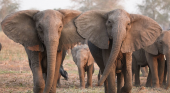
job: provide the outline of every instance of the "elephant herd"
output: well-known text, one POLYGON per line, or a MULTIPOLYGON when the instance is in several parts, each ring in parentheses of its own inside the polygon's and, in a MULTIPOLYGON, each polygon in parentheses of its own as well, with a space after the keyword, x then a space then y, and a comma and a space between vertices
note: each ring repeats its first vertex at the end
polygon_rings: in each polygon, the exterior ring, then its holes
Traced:
MULTIPOLYGON (((12 40, 23 45, 28 56, 30 68, 31 68, 33 76, 33 81, 34 85, 33 90, 36 93, 55 93, 57 84, 59 78, 59 74, 66 73, 63 69, 60 72, 61 65, 65 57, 66 50, 72 48, 73 58, 78 68, 80 78, 80 82, 81 87, 85 87, 84 79, 85 73, 83 72, 87 71, 87 76, 91 76, 94 70, 94 59, 100 69, 102 76, 96 85, 100 86, 104 84, 105 89, 105 93, 124 93, 130 93, 132 89, 132 74, 135 73, 135 85, 139 85, 140 83, 139 79, 136 77, 139 76, 139 67, 148 65, 149 69, 149 74, 147 80, 147 86, 157 87, 161 86, 164 78, 164 74, 165 62, 164 56, 166 57, 167 65, 167 77, 166 88, 168 89, 170 85, 170 50, 169 46, 170 31, 164 31, 163 33, 161 28, 157 22, 150 18, 142 15, 136 14, 130 14, 124 10, 118 9, 110 11, 92 10, 84 12, 73 10, 60 9, 62 10, 46 10, 42 11, 36 10, 25 10, 12 13, 5 17, 1 24, 3 32, 12 40), (86 46, 81 46, 74 47, 77 43, 85 41, 84 40, 88 40, 88 41, 86 46), (117 89, 116 87, 115 78, 117 74, 117 89), (84 60, 83 64, 77 61, 84 60), (89 57, 84 55, 90 53, 91 53, 89 57), (82 55, 82 58, 78 58, 78 55, 82 55), (87 50, 84 52, 80 51, 82 50, 87 50), (93 59, 93 62, 89 61, 93 59)), ((88 78, 86 86, 90 88, 92 79, 89 77, 88 78)))

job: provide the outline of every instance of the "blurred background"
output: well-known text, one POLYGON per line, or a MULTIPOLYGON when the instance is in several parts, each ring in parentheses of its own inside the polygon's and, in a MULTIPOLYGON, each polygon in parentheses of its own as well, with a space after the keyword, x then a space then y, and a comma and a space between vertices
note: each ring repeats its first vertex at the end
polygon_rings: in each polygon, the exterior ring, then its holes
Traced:
MULTIPOLYGON (((120 8, 125 10, 130 13, 141 14, 150 17, 159 23, 163 30, 167 30, 170 29, 170 17, 169 19, 170 13, 170 0, 0 0, 0 23, 4 17, 8 14, 16 11, 23 10, 37 9, 37 10, 56 9, 71 9, 83 11, 94 10, 111 10, 120 8)), ((0 29, 1 31, 1 27, 0 29)))

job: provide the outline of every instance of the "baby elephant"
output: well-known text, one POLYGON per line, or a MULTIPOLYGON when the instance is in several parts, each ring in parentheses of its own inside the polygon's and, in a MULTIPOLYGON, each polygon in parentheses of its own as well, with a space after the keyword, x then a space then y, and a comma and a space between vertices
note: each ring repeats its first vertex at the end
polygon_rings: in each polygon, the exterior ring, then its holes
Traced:
POLYGON ((72 52, 73 59, 78 68, 80 81, 80 86, 81 88, 85 88, 85 80, 84 82, 85 78, 84 80, 85 76, 85 72, 87 72, 87 80, 86 87, 92 87, 92 75, 94 72, 94 60, 88 47, 86 44, 82 44, 84 45, 78 45, 72 49, 71 54, 72 52))

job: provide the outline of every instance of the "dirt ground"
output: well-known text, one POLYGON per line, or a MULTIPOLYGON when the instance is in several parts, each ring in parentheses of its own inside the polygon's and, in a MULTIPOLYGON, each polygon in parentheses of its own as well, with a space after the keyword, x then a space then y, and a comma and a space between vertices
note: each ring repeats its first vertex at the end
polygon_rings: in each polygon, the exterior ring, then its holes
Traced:
MULTIPOLYGON (((0 33, 0 42, 2 45, 2 50, 0 53, 0 93, 33 93, 32 88, 33 90, 33 78, 31 70, 30 70, 27 58, 27 56, 23 47, 22 46, 22 45, 16 43, 6 37, 2 31, 0 33)), ((102 86, 98 87, 94 86, 97 82, 98 81, 97 76, 99 69, 97 65, 95 63, 95 71, 93 75, 93 84, 93 88, 80 89, 79 86, 80 82, 79 81, 78 72, 77 68, 72 59, 72 57, 71 55, 67 55, 65 59, 63 64, 64 68, 68 73, 69 77, 69 79, 67 82, 62 76, 61 81, 62 86, 56 89, 57 91, 57 93, 104 93, 104 87, 102 86)), ((163 88, 149 88, 145 87, 146 79, 146 77, 141 77, 141 86, 139 87, 133 87, 132 92, 133 93, 170 93, 170 88, 169 90, 165 90, 163 85, 163 88)))

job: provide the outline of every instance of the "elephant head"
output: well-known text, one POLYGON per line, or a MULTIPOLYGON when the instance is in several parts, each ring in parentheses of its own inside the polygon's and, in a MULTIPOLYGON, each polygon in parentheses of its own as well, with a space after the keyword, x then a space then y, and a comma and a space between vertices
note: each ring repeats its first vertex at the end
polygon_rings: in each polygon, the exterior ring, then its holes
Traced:
POLYGON ((21 44, 26 48, 32 51, 38 51, 43 52, 46 48, 47 54, 47 79, 44 91, 45 93, 49 93, 50 89, 51 89, 54 78, 55 67, 56 61, 57 52, 58 50, 71 48, 71 47, 82 39, 76 32, 76 28, 73 20, 82 12, 71 10, 57 10, 59 11, 51 10, 46 10, 42 11, 34 10, 25 10, 17 12, 16 12, 9 15, 2 21, 1 25, 4 32, 9 38, 16 42, 21 44))
POLYGON ((123 53, 126 53, 131 52, 152 44, 157 38, 160 34, 162 30, 161 28, 155 21, 148 17, 142 15, 134 14, 130 14, 125 11, 126 10, 119 9, 114 10, 109 12, 105 11, 88 11, 80 15, 75 21, 78 33, 83 37, 86 38, 96 46, 102 49, 108 49, 109 47, 109 43, 110 43, 109 39, 111 39, 112 43, 111 52, 107 63, 101 79, 98 84, 98 85, 102 85, 105 80, 109 74, 112 67, 120 51, 123 53))

